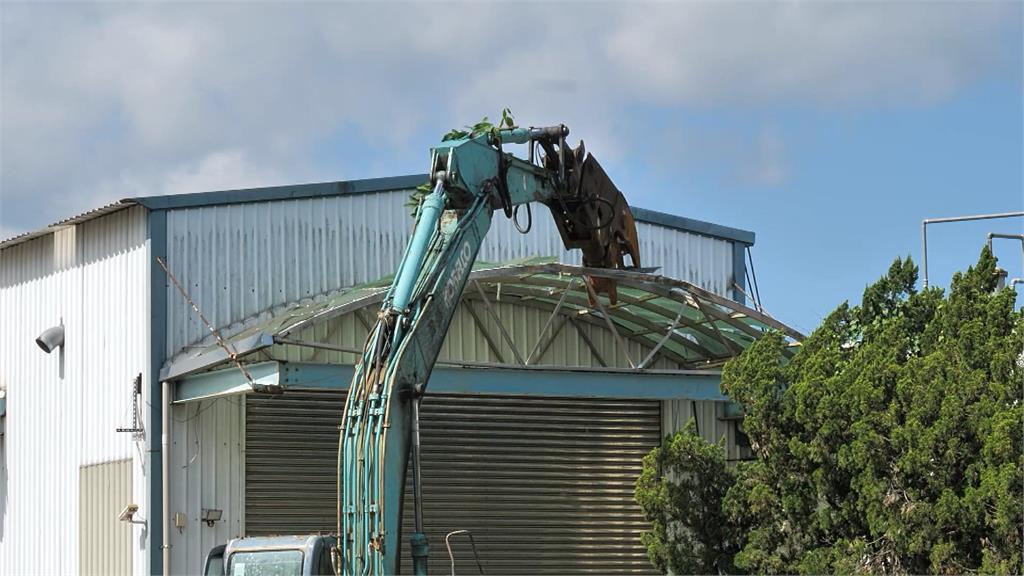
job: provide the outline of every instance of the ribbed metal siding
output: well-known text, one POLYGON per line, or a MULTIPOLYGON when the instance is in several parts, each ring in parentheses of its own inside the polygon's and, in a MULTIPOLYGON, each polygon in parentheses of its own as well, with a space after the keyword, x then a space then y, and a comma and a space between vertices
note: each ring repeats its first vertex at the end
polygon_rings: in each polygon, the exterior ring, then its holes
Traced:
MULTIPOLYGON (((79 466, 134 457, 134 474, 141 478, 144 450, 138 450, 130 434, 116 433, 116 428, 131 423, 131 381, 138 373, 147 371, 149 318, 147 306, 147 221, 145 208, 134 207, 66 228, 0 251, 0 383, 7 388, 7 412, 0 491, 0 574, 78 573, 79 466), (64 353, 44 354, 33 342, 41 331, 63 320, 66 330, 64 353), (52 542, 62 542, 62 554, 52 555, 52 542)), ((143 570, 142 526, 132 525, 135 568, 143 570)), ((136 503, 143 505, 144 484, 139 480, 133 483, 136 503)))
POLYGON ((734 420, 723 419, 725 408, 725 402, 695 402, 688 400, 673 400, 663 402, 662 427, 666 434, 670 434, 682 429, 696 416, 699 434, 709 442, 721 443, 726 452, 726 458, 733 460, 749 459, 752 455, 750 448, 737 446, 736 430, 737 424, 734 420))
MULTIPOLYGON (((84 466, 80 469, 79 528, 78 533, 80 560, 79 573, 85 575, 126 575, 132 573, 132 524, 119 521, 118 516, 125 506, 134 502, 132 484, 132 463, 130 459, 84 466)), ((145 517, 141 512, 138 517, 145 517)))
MULTIPOLYGON (((215 326, 228 327, 280 305, 393 274, 414 225, 404 204, 409 191, 390 192, 215 206, 169 211, 167 221, 168 260, 172 269, 215 326)), ((732 279, 732 242, 641 222, 637 224, 645 266, 660 266, 660 274, 684 279, 716 293, 728 296, 732 279)), ((499 212, 480 252, 479 260, 497 262, 533 256, 557 256, 567 263, 580 263, 579 254, 565 252, 547 208, 537 207, 532 232, 522 236, 499 212)), ((172 286, 168 286, 168 357, 174 356, 210 334, 172 286)))
MULTIPOLYGON (((394 273, 413 224, 404 205, 408 193, 378 193, 217 206, 168 211, 167 224, 167 248, 170 267, 213 324, 224 328, 270 308, 394 273)), ((168 287, 168 357, 209 334, 172 285, 168 287)))
POLYGON ((685 280, 721 296, 731 297, 733 277, 733 242, 690 233, 675 229, 642 222, 637 222, 637 229, 643 266, 655 266, 660 267, 657 273, 664 276, 685 280))
MULTIPOLYGON (((651 573, 651 568, 638 536, 646 526, 632 496, 642 456, 660 441, 660 406, 659 402, 430 395, 424 400, 422 425, 425 527, 432 543, 431 572, 448 573, 448 559, 443 545, 445 533, 458 529, 472 529, 487 573, 571 574, 576 573, 651 573)), ((281 398, 250 398, 247 411, 246 524, 249 535, 333 530, 335 525, 337 425, 343 398, 341 393, 293 393, 281 398)), ((470 553, 463 540, 456 543, 459 573, 476 572, 470 553)), ((405 508, 404 533, 412 527, 411 504, 405 508)), ((404 570, 409 572, 407 542, 402 555, 404 570)))
POLYGON ((244 534, 244 405, 246 398, 240 396, 176 405, 172 411, 172 435, 170 476, 171 522, 175 513, 185 513, 185 527, 181 530, 171 529, 172 573, 177 574, 197 574, 201 572, 203 559, 212 547, 244 534), (211 527, 200 521, 202 508, 222 509, 222 519, 211 527))

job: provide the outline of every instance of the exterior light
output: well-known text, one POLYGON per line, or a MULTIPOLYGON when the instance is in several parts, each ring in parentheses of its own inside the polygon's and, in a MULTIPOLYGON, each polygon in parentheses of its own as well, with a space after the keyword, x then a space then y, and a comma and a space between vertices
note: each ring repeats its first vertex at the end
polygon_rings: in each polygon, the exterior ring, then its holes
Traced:
POLYGON ((206 523, 208 527, 213 527, 214 523, 221 520, 223 511, 219 509, 202 509, 201 516, 201 520, 206 523))
POLYGON ((38 346, 45 352, 49 354, 55 349, 64 345, 64 338, 65 332, 62 322, 60 325, 49 328, 40 334, 35 341, 38 346))
POLYGON ((134 517, 140 507, 134 504, 127 504, 122 510, 118 516, 118 520, 122 522, 128 522, 128 523, 145 525, 145 520, 136 520, 134 517))

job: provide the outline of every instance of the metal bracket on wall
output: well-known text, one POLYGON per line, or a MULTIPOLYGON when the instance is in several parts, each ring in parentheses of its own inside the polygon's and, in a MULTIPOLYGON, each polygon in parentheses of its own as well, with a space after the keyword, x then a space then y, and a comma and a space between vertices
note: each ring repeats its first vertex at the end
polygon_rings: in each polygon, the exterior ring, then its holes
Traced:
POLYGON ((132 423, 130 428, 119 427, 115 430, 118 432, 129 432, 133 434, 135 439, 138 439, 145 430, 139 426, 138 418, 139 414, 139 400, 141 396, 142 388, 142 375, 140 372, 134 379, 132 385, 131 403, 132 407, 132 423))

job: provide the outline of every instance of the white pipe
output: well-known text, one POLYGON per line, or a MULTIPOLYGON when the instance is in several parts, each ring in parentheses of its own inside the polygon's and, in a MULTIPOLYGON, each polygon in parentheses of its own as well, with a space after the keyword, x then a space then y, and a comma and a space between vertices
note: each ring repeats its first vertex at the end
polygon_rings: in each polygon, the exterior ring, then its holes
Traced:
POLYGON ((923 288, 928 288, 928 266, 927 243, 927 225, 931 224, 968 221, 994 219, 1024 216, 1024 212, 1007 212, 1009 213, 986 214, 980 215, 926 219, 922 221, 921 227, 922 231, 923 288))
POLYGON ((170 459, 169 455, 170 415, 171 384, 165 380, 162 384, 162 428, 161 447, 162 469, 162 506, 163 530, 162 557, 163 567, 162 572, 164 576, 170 576, 171 560, 170 552, 171 548, 170 537, 171 532, 170 527, 170 504, 169 475, 170 459))

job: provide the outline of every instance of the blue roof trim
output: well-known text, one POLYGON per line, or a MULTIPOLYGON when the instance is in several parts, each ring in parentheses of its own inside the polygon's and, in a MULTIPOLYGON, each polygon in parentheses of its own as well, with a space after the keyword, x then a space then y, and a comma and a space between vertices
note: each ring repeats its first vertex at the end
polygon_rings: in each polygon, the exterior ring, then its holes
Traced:
POLYGON ((748 245, 752 245, 756 242, 754 232, 675 215, 645 209, 637 207, 632 207, 632 212, 636 220, 659 225, 693 233, 709 236, 742 243, 748 245))
MULTIPOLYGON (((267 201, 382 192, 414 188, 428 181, 427 173, 401 176, 345 181, 209 192, 131 198, 121 201, 138 203, 151 210, 188 208, 226 204, 267 201)), ((755 240, 755 234, 749 231, 656 211, 633 207, 632 212, 638 221, 654 224, 692 233, 753 245, 755 240)))
POLYGON ((129 198, 125 200, 142 205, 152 210, 161 209, 188 208, 214 205, 343 195, 382 192, 414 188, 428 181, 428 175, 422 174, 335 182, 317 183, 222 191, 129 198))

